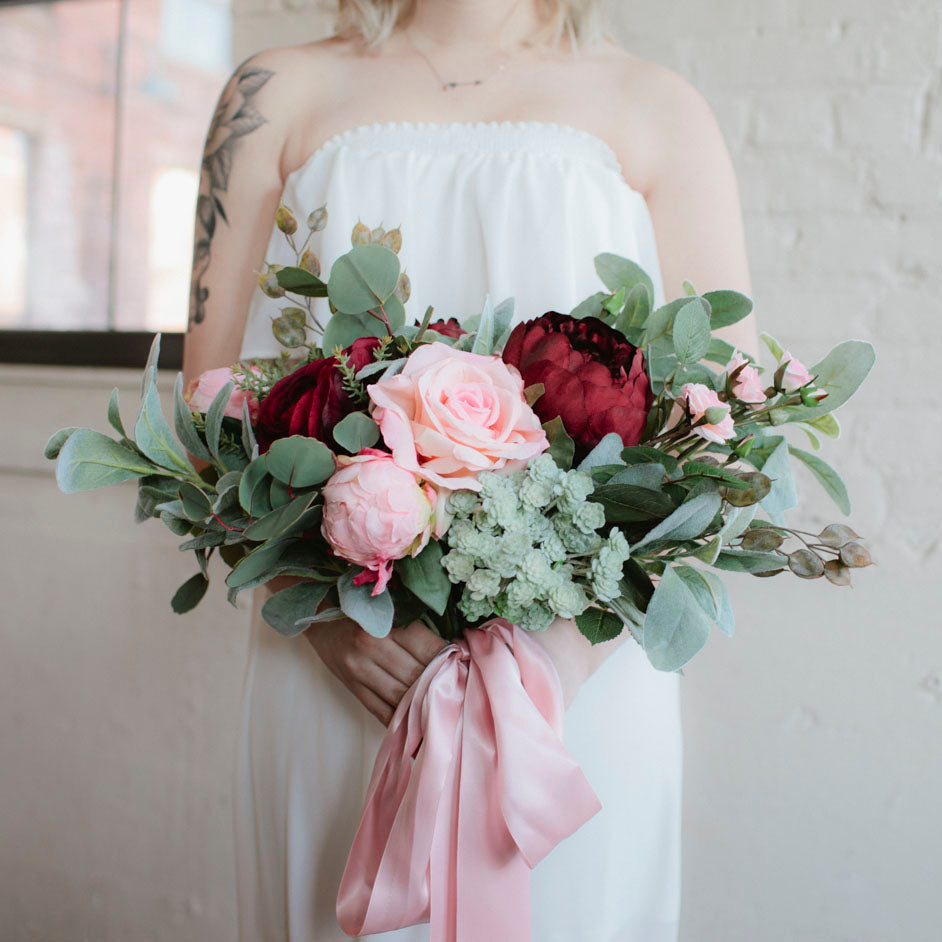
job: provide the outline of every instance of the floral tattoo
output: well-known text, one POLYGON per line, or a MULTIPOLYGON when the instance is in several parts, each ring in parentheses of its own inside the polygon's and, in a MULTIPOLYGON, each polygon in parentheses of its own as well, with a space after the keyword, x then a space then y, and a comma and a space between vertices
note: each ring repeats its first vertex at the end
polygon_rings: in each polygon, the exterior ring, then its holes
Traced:
POLYGON ((268 121, 254 105, 251 100, 275 73, 259 68, 247 68, 243 65, 237 70, 235 80, 220 98, 207 135, 207 144, 201 167, 201 185, 196 208, 196 231, 190 304, 189 326, 200 323, 205 319, 209 288, 201 282, 210 263, 212 241, 219 219, 228 224, 223 198, 227 191, 236 142, 268 121))

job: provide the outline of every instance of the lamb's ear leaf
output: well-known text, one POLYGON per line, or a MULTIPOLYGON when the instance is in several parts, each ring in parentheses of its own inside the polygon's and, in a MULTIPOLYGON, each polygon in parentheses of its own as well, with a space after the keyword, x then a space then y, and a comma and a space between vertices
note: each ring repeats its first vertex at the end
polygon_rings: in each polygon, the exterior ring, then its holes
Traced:
POLYGON ((263 605, 261 614, 265 621, 281 634, 287 637, 292 637, 304 632, 306 623, 298 624, 308 617, 315 615, 318 607, 331 587, 329 582, 300 582, 282 590, 271 596, 263 605))
POLYGON ((676 671, 683 667, 706 643, 710 630, 710 623, 694 595, 672 566, 668 565, 648 605, 641 631, 643 647, 652 665, 658 670, 676 671))
POLYGON ((168 474, 163 469, 156 467, 138 453, 91 429, 79 428, 67 437, 59 452, 56 473, 57 484, 64 493, 90 490, 153 474, 168 474))
POLYGON ((374 586, 369 583, 358 585, 354 584, 355 572, 351 567, 338 578, 337 587, 340 607, 344 614, 357 623, 373 637, 386 637, 392 628, 394 613, 394 603, 389 592, 385 591, 375 597, 371 593, 374 586))
POLYGON ((211 461, 211 456, 197 432, 193 423, 191 410, 183 395, 183 378, 182 373, 178 373, 174 387, 174 427, 177 437, 186 450, 195 457, 207 461, 211 461))

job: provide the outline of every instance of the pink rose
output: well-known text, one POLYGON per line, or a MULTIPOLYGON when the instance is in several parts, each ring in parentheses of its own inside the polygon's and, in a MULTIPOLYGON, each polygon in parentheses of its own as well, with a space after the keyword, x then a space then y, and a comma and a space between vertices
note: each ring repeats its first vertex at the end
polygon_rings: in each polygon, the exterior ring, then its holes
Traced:
MULTIPOLYGON (((192 385, 185 398, 192 411, 204 413, 208 410, 214 398, 225 385, 234 379, 233 370, 229 368, 218 368, 203 372, 192 385)), ((245 391, 236 386, 232 392, 224 413, 225 416, 241 419, 243 402, 248 395, 245 391)), ((254 422, 260 405, 254 396, 249 396, 249 408, 250 420, 254 422)))
POLYGON ((787 363, 783 378, 783 388, 788 392, 792 392, 812 381, 812 377, 808 370, 798 359, 793 357, 787 350, 782 354, 781 363, 787 363))
POLYGON ((432 531, 436 507, 444 504, 430 485, 421 483, 412 472, 401 468, 388 453, 368 447, 352 457, 337 456, 337 469, 323 488, 324 505, 321 531, 336 555, 365 569, 354 581, 358 584, 376 581, 371 595, 383 593, 392 574, 393 561, 409 554, 415 556, 425 547, 432 531))
POLYGON ((731 374, 736 370, 741 367, 732 385, 732 393, 739 401, 752 405, 758 405, 764 403, 766 399, 759 373, 757 368, 748 364, 749 362, 743 354, 736 351, 726 367, 727 374, 731 374))
POLYGON ((497 356, 485 356, 457 350, 438 342, 422 346, 412 353, 401 373, 371 385, 367 391, 374 403, 373 416, 398 465, 443 488, 480 490, 476 475, 482 471, 517 470, 548 448, 548 441, 535 413, 525 401, 521 373, 497 356))
POLYGON ((721 444, 735 435, 734 425, 730 412, 730 406, 720 400, 718 394, 704 384, 690 383, 682 385, 682 395, 695 423, 706 416, 709 421, 692 429, 696 434, 711 442, 721 444), (713 413, 707 417, 708 411, 713 413))

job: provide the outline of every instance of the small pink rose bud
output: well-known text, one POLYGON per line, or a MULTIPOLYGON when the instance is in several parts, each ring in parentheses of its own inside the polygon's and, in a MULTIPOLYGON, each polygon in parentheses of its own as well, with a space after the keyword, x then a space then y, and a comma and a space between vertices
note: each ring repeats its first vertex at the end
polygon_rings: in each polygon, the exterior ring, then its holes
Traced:
POLYGON ((812 381, 812 376, 805 366, 798 359, 793 357, 787 350, 782 355, 781 362, 787 364, 783 376, 783 387, 786 392, 793 392, 812 381))
POLYGON ((765 403, 766 399, 759 373, 757 368, 751 365, 745 356, 737 351, 730 360, 726 368, 728 374, 733 374, 737 369, 739 370, 732 384, 731 391, 732 395, 741 402, 748 404, 754 407, 765 403))
MULTIPOLYGON (((220 390, 228 383, 236 380, 232 368, 218 368, 203 372, 191 385, 184 397, 193 412, 205 413, 220 390)), ((225 416, 242 419, 242 401, 248 398, 250 419, 254 422, 259 408, 258 399, 235 385, 224 413, 225 416)))
POLYGON ((694 423, 706 418, 705 424, 696 425, 692 430, 698 435, 711 442, 722 444, 735 435, 734 423, 730 413, 730 406, 720 400, 718 394, 704 384, 689 383, 683 385, 681 392, 694 423))

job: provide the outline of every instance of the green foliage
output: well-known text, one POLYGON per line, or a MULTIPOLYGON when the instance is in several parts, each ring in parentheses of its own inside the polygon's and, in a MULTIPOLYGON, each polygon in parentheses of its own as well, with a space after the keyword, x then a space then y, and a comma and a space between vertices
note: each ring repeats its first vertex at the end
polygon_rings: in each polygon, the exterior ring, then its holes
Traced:
POLYGON ((183 614, 191 610, 202 600, 209 586, 209 579, 201 572, 191 577, 178 588, 171 601, 172 610, 178 614, 183 614))
POLYGON ((684 305, 676 314, 672 331, 674 351, 679 363, 684 365, 698 363, 707 353, 711 342, 710 321, 699 300, 693 300, 684 305))
POLYGON ((69 435, 58 454, 56 473, 57 484, 63 493, 71 493, 99 488, 147 475, 166 473, 163 469, 156 467, 136 452, 119 444, 112 439, 91 429, 79 428, 69 435))
POLYGON ((278 284, 288 292, 305 297, 324 297, 328 295, 328 285, 310 272, 300 267, 287 266, 277 270, 275 274, 278 284))
POLYGON ((800 460, 806 465, 838 507, 843 514, 849 515, 851 511, 851 502, 846 486, 837 471, 821 458, 794 446, 788 445, 789 450, 792 455, 800 460))
POLYGON ((362 412, 352 412, 342 419, 333 429, 333 436, 338 445, 353 455, 365 448, 371 448, 379 441, 380 433, 377 424, 370 418, 362 412))
POLYGON ((559 467, 567 470, 572 467, 575 449, 575 443, 566 431, 561 418, 558 416, 545 423, 542 426, 550 443, 549 453, 559 467))
POLYGON ((47 442, 44 448, 44 457, 51 460, 55 460, 59 455, 62 448, 70 436, 79 429, 76 427, 68 427, 59 430, 52 435, 47 442))
POLYGON ((356 622, 373 637, 386 637, 392 628, 394 613, 394 603, 388 590, 376 596, 371 595, 373 584, 354 585, 355 574, 353 568, 347 568, 338 579, 337 586, 340 608, 346 616, 356 622))
POLYGON ((642 628, 642 643, 649 660, 656 669, 667 671, 679 671, 705 644, 709 636, 710 626, 709 621, 697 599, 685 581, 673 567, 667 567, 648 605, 642 628))
POLYGON ((451 592, 451 583, 442 564, 443 549, 440 543, 434 540, 429 542, 420 554, 415 557, 407 556, 397 561, 395 568, 405 586, 418 598, 440 616, 444 615, 446 606, 451 592))
POLYGON ((623 631, 624 624, 619 616, 610 611, 593 607, 587 609, 582 613, 576 616, 575 621, 581 633, 594 645, 617 637, 623 631))
POLYGON ((693 497, 678 507, 667 517, 653 528, 640 540, 631 547, 633 555, 643 547, 662 541, 680 541, 692 539, 701 535, 709 526, 720 508, 721 499, 718 493, 704 493, 693 497))
POLYGON ((334 471, 335 467, 333 455, 328 447, 316 439, 295 435, 274 441, 268 451, 263 457, 269 473, 284 483, 296 488, 310 487, 325 481, 334 471))
POLYGON ((750 314, 753 308, 753 303, 751 299, 741 293, 730 290, 707 291, 702 297, 710 304, 710 329, 714 331, 735 324, 750 314))
POLYGON ((398 257, 395 253, 381 245, 358 245, 335 261, 331 269, 327 285, 328 298, 337 310, 345 314, 361 314, 385 302, 394 292, 399 278, 400 268, 398 257))
POLYGON ((190 463, 184 451, 178 443, 162 412, 155 380, 146 386, 135 428, 135 439, 137 447, 144 455, 156 464, 171 471, 195 475, 195 470, 190 463))
POLYGON ((242 474, 239 485, 239 501, 242 507, 249 516, 255 518, 261 517, 271 511, 270 490, 271 480, 265 456, 260 456, 252 461, 242 474))
POLYGON ((330 588, 330 584, 326 582, 302 582, 275 593, 263 605, 261 614, 265 621, 284 637, 293 637, 302 633, 310 622, 303 621, 316 613, 318 607, 326 596, 330 588))
POLYGON ((639 284, 643 285, 653 296, 654 289, 652 280, 645 270, 635 262, 623 257, 610 253, 602 253, 594 257, 594 262, 596 271, 603 282, 610 291, 614 292, 623 287, 629 291, 639 284))

